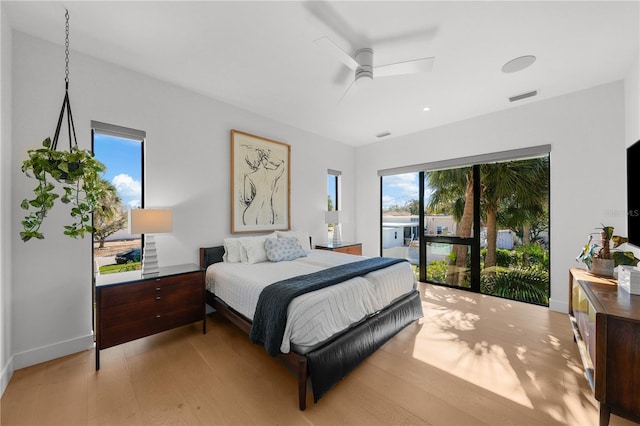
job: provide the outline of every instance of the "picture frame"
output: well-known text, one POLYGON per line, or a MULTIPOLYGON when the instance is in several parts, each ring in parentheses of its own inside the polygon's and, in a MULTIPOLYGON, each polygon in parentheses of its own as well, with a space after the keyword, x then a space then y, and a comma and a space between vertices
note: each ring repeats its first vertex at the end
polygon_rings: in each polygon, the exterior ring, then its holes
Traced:
POLYGON ((231 233, 255 233, 290 229, 290 145, 237 130, 231 129, 231 171, 230 175, 231 189, 231 233))

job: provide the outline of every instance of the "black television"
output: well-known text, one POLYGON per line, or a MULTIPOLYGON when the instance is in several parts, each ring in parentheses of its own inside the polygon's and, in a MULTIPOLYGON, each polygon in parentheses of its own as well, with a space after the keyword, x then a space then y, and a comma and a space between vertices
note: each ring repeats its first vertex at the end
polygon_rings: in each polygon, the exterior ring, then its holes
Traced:
POLYGON ((636 142, 627 148, 627 213, 628 235, 629 242, 635 246, 640 248, 640 141, 636 142))

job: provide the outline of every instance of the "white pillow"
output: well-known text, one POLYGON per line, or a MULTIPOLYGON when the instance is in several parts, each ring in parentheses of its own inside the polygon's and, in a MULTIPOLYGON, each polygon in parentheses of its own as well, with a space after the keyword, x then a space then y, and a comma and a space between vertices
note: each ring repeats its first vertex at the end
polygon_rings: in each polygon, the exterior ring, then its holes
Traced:
POLYGON ((261 239, 263 243, 265 238, 270 237, 275 238, 277 234, 274 232, 265 236, 247 237, 225 238, 223 242, 225 253, 223 256, 223 261, 229 263, 236 263, 241 262, 248 263, 246 250, 243 245, 243 242, 252 240, 253 239, 261 239))
POLYGON ((296 238, 305 252, 311 251, 311 247, 309 235, 307 232, 291 231, 277 231, 278 238, 296 238))
POLYGON ((240 238, 240 261, 243 263, 253 264, 267 261, 266 251, 265 250, 264 245, 266 238, 276 238, 277 235, 274 231, 274 233, 262 236, 248 237, 240 238))
POLYGON ((267 258, 269 261, 276 262, 293 260, 298 258, 307 256, 307 254, 299 242, 297 238, 267 238, 264 244, 267 258))
POLYGON ((241 253, 240 238, 228 238, 223 240, 225 252, 223 256, 223 261, 229 263, 237 263, 241 261, 241 253))

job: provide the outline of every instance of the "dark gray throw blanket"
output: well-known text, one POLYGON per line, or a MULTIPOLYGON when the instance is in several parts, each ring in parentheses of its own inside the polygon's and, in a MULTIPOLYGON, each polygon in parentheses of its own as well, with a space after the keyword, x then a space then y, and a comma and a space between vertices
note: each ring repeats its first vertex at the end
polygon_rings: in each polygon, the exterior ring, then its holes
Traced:
POLYGON ((354 277, 363 276, 370 272, 387 267, 394 264, 406 261, 405 259, 375 257, 326 269, 310 274, 298 276, 280 281, 265 287, 259 297, 250 332, 250 338, 253 343, 262 344, 271 356, 277 356, 280 352, 280 348, 286 324, 289 303, 297 296, 343 282, 354 277))

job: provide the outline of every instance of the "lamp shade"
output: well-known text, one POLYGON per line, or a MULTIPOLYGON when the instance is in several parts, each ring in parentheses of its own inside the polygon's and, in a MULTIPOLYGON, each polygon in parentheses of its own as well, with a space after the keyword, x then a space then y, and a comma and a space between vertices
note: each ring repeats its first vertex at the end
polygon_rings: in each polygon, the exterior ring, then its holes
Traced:
POLYGON ((341 223, 340 218, 340 212, 336 210, 332 211, 329 211, 325 212, 325 223, 328 224, 337 224, 341 223))
POLYGON ((129 212, 129 233, 134 234, 145 234, 149 233, 154 234, 172 232, 172 214, 171 210, 165 209, 131 209, 129 212))

